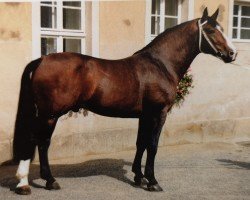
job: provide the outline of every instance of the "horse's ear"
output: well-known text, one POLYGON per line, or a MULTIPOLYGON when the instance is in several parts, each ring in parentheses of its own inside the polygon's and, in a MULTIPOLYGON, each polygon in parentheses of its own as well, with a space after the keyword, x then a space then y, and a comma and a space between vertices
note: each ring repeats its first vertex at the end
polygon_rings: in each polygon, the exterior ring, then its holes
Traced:
POLYGON ((219 13, 219 7, 211 17, 212 20, 216 21, 219 13))
POLYGON ((203 14, 201 18, 201 22, 203 22, 207 20, 208 16, 208 11, 207 7, 206 7, 203 12, 203 14))

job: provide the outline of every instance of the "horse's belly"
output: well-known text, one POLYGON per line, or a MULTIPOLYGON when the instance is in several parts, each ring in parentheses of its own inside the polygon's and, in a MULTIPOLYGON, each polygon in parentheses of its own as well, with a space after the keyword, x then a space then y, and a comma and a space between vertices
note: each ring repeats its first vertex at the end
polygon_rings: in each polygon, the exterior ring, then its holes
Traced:
POLYGON ((141 98, 139 95, 140 93, 136 83, 132 84, 125 84, 120 82, 111 84, 103 85, 96 90, 95 91, 91 97, 86 101, 85 102, 85 107, 95 113, 106 116, 115 117, 139 117, 137 116, 141 113, 142 107, 141 98))
POLYGON ((139 118, 141 114, 141 112, 139 111, 124 111, 118 110, 106 109, 106 110, 102 108, 103 109, 89 108, 88 108, 90 111, 103 116, 112 117, 129 118, 139 118))
POLYGON ((108 104, 103 103, 105 102, 99 101, 91 101, 85 104, 85 108, 97 114, 105 116, 113 117, 132 118, 136 118, 140 116, 142 110, 140 104, 135 103, 133 104, 128 104, 125 102, 111 102, 108 104))

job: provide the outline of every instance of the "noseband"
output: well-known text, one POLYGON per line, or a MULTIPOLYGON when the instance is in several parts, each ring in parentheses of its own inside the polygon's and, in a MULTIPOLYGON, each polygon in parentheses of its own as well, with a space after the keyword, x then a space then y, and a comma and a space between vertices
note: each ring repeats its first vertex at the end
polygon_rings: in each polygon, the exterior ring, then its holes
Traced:
POLYGON ((219 51, 218 51, 214 45, 211 41, 211 40, 208 36, 206 32, 204 31, 203 26, 204 25, 209 21, 203 21, 205 22, 201 23, 201 19, 198 20, 199 36, 199 49, 201 53, 204 53, 201 48, 202 42, 202 36, 204 36, 204 37, 210 46, 215 52, 217 56, 221 57, 224 55, 219 51))

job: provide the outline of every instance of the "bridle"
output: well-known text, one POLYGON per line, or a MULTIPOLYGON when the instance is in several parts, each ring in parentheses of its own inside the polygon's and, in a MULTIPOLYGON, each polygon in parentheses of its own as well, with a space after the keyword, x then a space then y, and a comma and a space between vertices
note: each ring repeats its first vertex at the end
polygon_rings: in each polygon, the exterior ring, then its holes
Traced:
POLYGON ((204 31, 203 26, 204 25, 208 22, 207 20, 202 23, 201 24, 201 19, 198 20, 199 36, 199 51, 202 53, 204 53, 201 48, 202 42, 202 36, 204 36, 204 37, 210 46, 214 51, 217 56, 221 57, 224 55, 219 51, 218 51, 214 45, 211 41, 211 40, 208 36, 206 32, 204 31))

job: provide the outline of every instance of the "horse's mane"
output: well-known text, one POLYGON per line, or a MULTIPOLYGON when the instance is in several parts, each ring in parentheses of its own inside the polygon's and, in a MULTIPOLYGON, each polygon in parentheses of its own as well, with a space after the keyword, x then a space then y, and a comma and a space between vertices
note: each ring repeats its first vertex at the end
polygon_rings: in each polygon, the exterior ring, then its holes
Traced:
POLYGON ((137 51, 132 55, 134 55, 144 52, 148 49, 153 46, 157 43, 161 41, 163 40, 161 39, 168 37, 170 35, 174 35, 172 34, 178 30, 183 29, 187 26, 193 21, 195 20, 190 20, 192 21, 188 21, 175 26, 170 28, 168 28, 153 39, 151 42, 141 49, 137 51))

